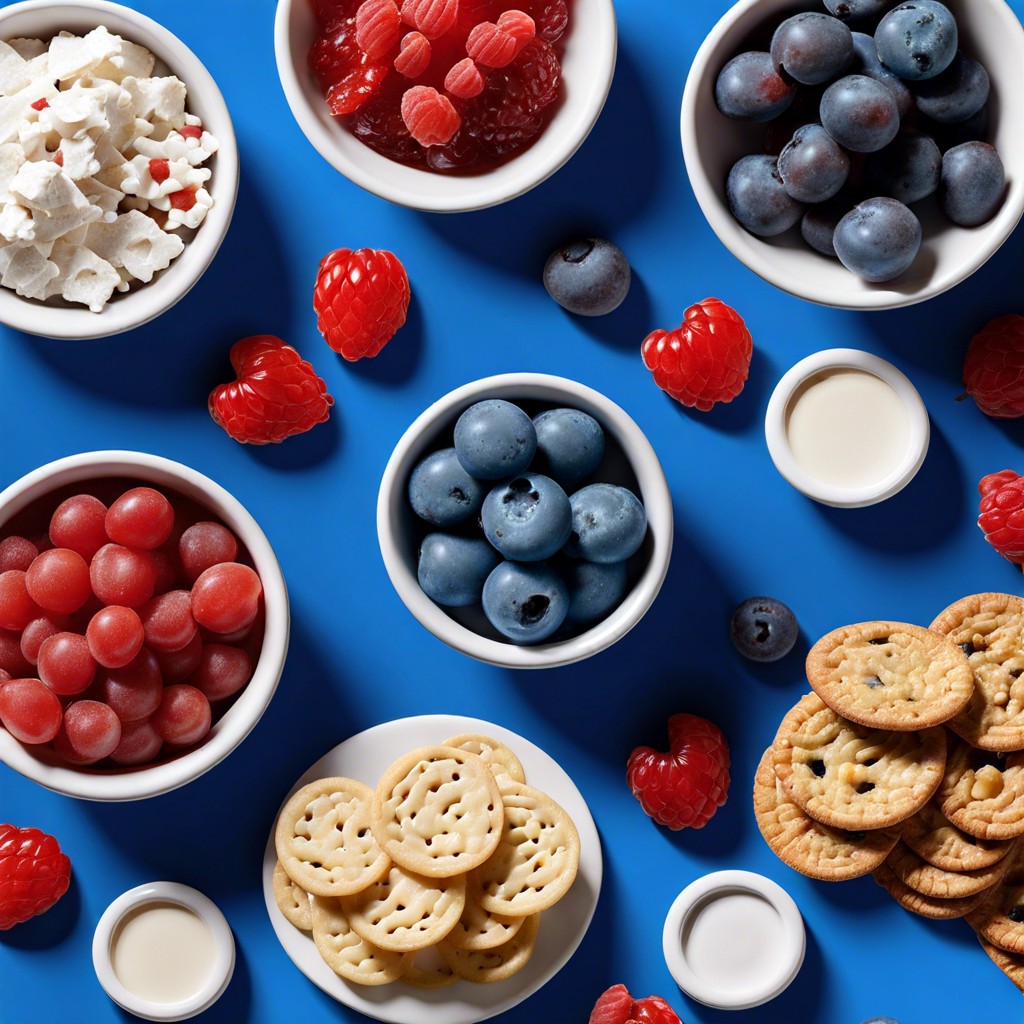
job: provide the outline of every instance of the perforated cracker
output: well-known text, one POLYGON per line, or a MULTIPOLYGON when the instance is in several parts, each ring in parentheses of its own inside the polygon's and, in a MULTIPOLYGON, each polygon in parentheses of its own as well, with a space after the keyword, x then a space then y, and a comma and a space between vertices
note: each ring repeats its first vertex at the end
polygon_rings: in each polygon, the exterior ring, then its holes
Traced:
POLYGON ((465 980, 477 983, 492 983, 502 981, 514 975, 526 965, 532 956, 540 923, 540 914, 525 918, 523 925, 507 943, 493 949, 472 951, 457 948, 445 941, 438 945, 438 951, 457 975, 465 980))
POLYGON ((443 960, 436 948, 430 947, 409 954, 400 980, 414 987, 429 990, 447 987, 458 980, 458 974, 443 960))
POLYGON ((955 744, 951 752, 943 781, 938 793, 938 801, 944 815, 961 830, 982 839, 1007 840, 1024 834, 1024 752, 1016 752, 1005 756, 977 749, 962 741, 955 744))
POLYGON ((312 913, 309 894, 293 882, 278 861, 275 865, 272 880, 273 890, 276 904, 288 921, 301 931, 312 932, 312 913))
POLYGON ((483 890, 476 875, 472 873, 467 880, 466 904, 458 923, 445 940, 453 947, 468 950, 479 950, 490 949, 503 945, 513 937, 526 919, 522 917, 508 917, 492 913, 482 907, 483 890))
POLYGON ((359 937, 352 929, 341 907, 340 901, 336 898, 313 896, 311 900, 312 910, 312 932, 315 945, 325 963, 341 978, 360 985, 377 986, 391 983, 402 975, 408 955, 379 949, 359 937))
POLYGON ((474 753, 486 763, 497 779, 506 774, 514 781, 522 783, 526 781, 522 764, 512 750, 497 740, 485 735, 466 733, 444 740, 443 745, 474 753))

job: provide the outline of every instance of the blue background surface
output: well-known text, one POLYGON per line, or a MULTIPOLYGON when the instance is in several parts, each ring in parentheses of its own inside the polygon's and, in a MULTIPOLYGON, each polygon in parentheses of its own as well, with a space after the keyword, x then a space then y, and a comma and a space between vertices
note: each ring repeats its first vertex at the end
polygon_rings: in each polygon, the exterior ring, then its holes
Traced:
POLYGON ((594 923, 578 954, 552 983, 500 1020, 582 1022, 603 988, 623 980, 634 994, 662 993, 689 1024, 735 1021, 853 1024, 880 1013, 914 1024, 1016 1018, 1021 997, 982 953, 966 923, 930 923, 904 913, 870 878, 834 886, 804 880, 774 858, 757 832, 749 797, 754 766, 785 712, 805 689, 801 662, 809 641, 842 623, 887 617, 925 623, 956 597, 983 590, 1021 591, 1021 573, 991 553, 974 524, 979 477, 1021 463, 1021 424, 988 421, 971 402, 955 403, 967 339, 991 316, 1019 310, 1022 231, 971 281, 919 308, 887 313, 836 312, 802 303, 761 282, 722 247, 704 221, 688 185, 678 143, 678 104, 691 56, 727 5, 725 0, 619 0, 621 51, 615 83, 603 118, 575 159, 548 183, 502 209, 446 218, 403 210, 363 193, 333 171, 301 136, 278 85, 272 52, 272 0, 144 0, 133 5, 180 35, 212 70, 235 118, 244 170, 232 231, 214 264, 187 299, 153 324, 113 340, 79 344, 46 341, 0 329, 0 485, 56 457, 96 448, 135 447, 187 462, 231 489, 265 528, 289 580, 294 618, 291 653, 277 696, 254 732, 226 762, 181 791, 134 805, 96 805, 51 795, 0 764, 0 819, 55 832, 75 865, 73 888, 53 912, 0 936, 0 1022, 126 1020, 94 980, 89 951, 93 927, 108 902, 131 886, 162 877, 195 885, 220 904, 238 937, 239 967, 227 995, 203 1020, 233 1022, 361 1020, 305 981, 277 945, 259 890, 262 851, 278 801, 307 766, 348 735, 392 718, 439 711, 479 716, 521 732, 561 762, 587 798, 603 838, 607 875, 594 923), (424 406, 457 385, 491 373, 540 370, 577 378, 621 403, 647 433, 663 461, 674 497, 677 526, 673 563, 663 593, 642 623, 616 647, 581 665, 537 675, 492 669, 450 651, 419 626, 393 593, 378 552, 373 518, 377 483, 394 442, 424 406), (763 443, 762 418, 774 382, 800 357, 835 344, 865 348, 895 362, 918 386, 932 415, 933 439, 925 467, 907 490, 879 508, 839 512, 806 501, 776 473, 763 443), (660 955, 663 916, 681 888, 706 871, 735 867, 762 871, 790 890, 804 913, 810 935, 806 964, 789 991, 773 1004, 733 1016, 692 1004, 676 990, 660 955), (228 348, 246 333, 278 333, 313 361, 338 401, 329 423, 273 449, 239 447, 211 423, 205 405, 210 387, 229 377, 228 348), (624 763, 635 744, 663 744, 665 718, 680 710, 716 719, 732 743, 734 779, 730 800, 704 831, 673 835, 649 823, 624 784, 624 763), (309 305, 318 260, 339 245, 391 248, 406 262, 415 295, 409 324, 376 362, 344 364, 320 341, 309 305), (757 346, 750 381, 736 402, 706 415, 690 414, 658 392, 637 353, 647 331, 677 324, 686 306, 713 294, 744 314, 757 346), (593 324, 570 318, 549 300, 538 281, 545 254, 560 241, 582 232, 608 235, 625 248, 637 277, 623 309, 593 324), (727 637, 728 614, 741 599, 775 594, 795 609, 805 633, 796 653, 761 669, 735 656, 727 637))

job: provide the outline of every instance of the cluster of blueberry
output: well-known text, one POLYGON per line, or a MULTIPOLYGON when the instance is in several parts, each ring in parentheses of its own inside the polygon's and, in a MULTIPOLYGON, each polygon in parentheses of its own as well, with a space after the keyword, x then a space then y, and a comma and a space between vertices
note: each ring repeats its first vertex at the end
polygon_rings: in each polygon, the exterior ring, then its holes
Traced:
POLYGON ((982 140, 988 125, 989 76, 982 65, 960 51, 956 19, 938 0, 916 0, 893 7, 892 0, 824 0, 830 13, 806 12, 789 18, 776 28, 769 52, 745 52, 727 63, 716 83, 716 102, 723 115, 745 122, 776 122, 769 130, 764 155, 743 156, 729 171, 726 197, 735 219, 751 233, 765 237, 781 234, 800 222, 804 240, 817 251, 834 258, 866 281, 883 282, 897 278, 913 264, 922 243, 922 223, 909 207, 935 194, 946 217, 959 226, 976 226, 989 220, 1003 203, 1005 170, 995 148, 982 140), (851 31, 846 20, 874 32, 851 31))
POLYGON ((565 408, 547 409, 532 419, 519 406, 494 398, 474 404, 461 415, 455 426, 453 447, 431 453, 412 470, 408 489, 410 504, 418 516, 442 531, 427 533, 420 546, 417 580, 428 597, 445 608, 481 605, 488 620, 498 632, 516 644, 533 644, 549 639, 564 627, 579 631, 608 615, 621 601, 628 584, 627 562, 639 549, 647 533, 647 513, 638 498, 627 488, 602 482, 581 486, 599 470, 605 453, 605 435, 598 421, 582 411, 565 408))

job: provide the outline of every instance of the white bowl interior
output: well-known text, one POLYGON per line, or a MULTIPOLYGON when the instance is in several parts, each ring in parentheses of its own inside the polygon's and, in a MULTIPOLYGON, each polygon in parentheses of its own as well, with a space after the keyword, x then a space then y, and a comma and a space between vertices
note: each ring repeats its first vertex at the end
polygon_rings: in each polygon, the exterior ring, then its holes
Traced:
POLYGON ((499 204, 525 193, 559 169, 585 140, 602 110, 613 77, 617 45, 616 22, 612 0, 575 0, 571 9, 572 20, 563 41, 563 100, 550 122, 532 147, 502 166, 479 175, 450 176, 412 168, 383 157, 364 145, 330 115, 317 83, 307 66, 307 54, 317 35, 317 24, 310 0, 278 0, 275 43, 278 71, 290 108, 304 134, 325 159, 357 185, 392 202, 431 212, 464 212, 499 204))
POLYGON ((691 67, 682 107, 682 139, 688 174, 698 202, 716 234, 737 258, 765 280, 803 299, 843 308, 878 309, 910 305, 941 293, 968 277, 989 259, 1009 236, 1024 212, 1024 137, 1018 127, 1024 123, 1024 91, 1020 86, 1024 49, 1024 30, 1013 11, 1001 0, 944 0, 957 17, 962 50, 985 65, 992 79, 988 141, 997 147, 1006 169, 1007 190, 1002 207, 991 221, 974 229, 953 226, 940 211, 934 197, 912 207, 922 221, 924 238, 919 256, 912 267, 896 281, 878 285, 862 281, 836 261, 814 252, 801 240, 798 226, 775 239, 761 239, 747 232, 732 217, 725 199, 725 182, 731 166, 743 155, 762 152, 766 126, 728 120, 714 105, 714 87, 719 72, 732 57, 748 49, 767 49, 773 28, 791 14, 821 7, 810 0, 741 0, 721 20, 700 49, 691 67))
POLYGON ((200 117, 205 127, 217 138, 221 148, 206 164, 213 173, 207 187, 215 201, 203 224, 192 235, 181 255, 147 284, 137 283, 128 293, 114 293, 108 306, 99 315, 81 306, 71 306, 58 298, 42 302, 23 298, 7 288, 0 288, 0 321, 30 334, 78 340, 115 335, 146 323, 178 302, 197 282, 217 252, 227 232, 233 213, 238 187, 239 170, 237 144, 229 112, 218 87, 202 63, 183 42, 153 20, 129 8, 102 0, 66 0, 58 3, 30 0, 0 9, 0 39, 32 37, 48 40, 64 29, 81 34, 102 24, 110 31, 151 50, 166 70, 184 80, 188 90, 186 109, 200 117))

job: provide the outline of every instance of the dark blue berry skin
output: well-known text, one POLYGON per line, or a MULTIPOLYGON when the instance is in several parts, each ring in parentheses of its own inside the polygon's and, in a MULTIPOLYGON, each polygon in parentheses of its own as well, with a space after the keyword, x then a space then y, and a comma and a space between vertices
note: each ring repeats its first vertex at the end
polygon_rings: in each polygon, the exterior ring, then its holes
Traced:
POLYGON ((801 222, 801 234, 806 243, 818 252, 833 259, 837 259, 833 240, 835 230, 842 218, 851 210, 855 203, 851 195, 845 192, 824 203, 813 206, 807 210, 801 222))
POLYGON ((977 226, 991 219, 1002 205, 1005 187, 1005 174, 1002 162, 994 147, 984 142, 967 142, 944 153, 939 193, 940 206, 949 219, 961 226, 977 226))
POLYGON ((836 253, 843 265, 863 279, 875 283, 893 280, 908 269, 916 257, 921 244, 922 232, 920 221, 906 206, 892 199, 879 197, 867 200, 857 206, 840 221, 834 236, 836 253))
POLYGON ((531 419, 518 407, 498 398, 475 403, 460 416, 455 426, 454 443, 457 457, 464 470, 472 476, 484 480, 495 480, 513 476, 525 471, 533 460, 536 450, 536 433, 531 419))
POLYGON ((647 531, 647 519, 644 507, 634 494, 626 488, 606 483, 596 483, 588 486, 574 493, 570 499, 572 510, 572 532, 564 550, 569 557, 605 564, 627 561, 640 547, 647 531))
POLYGON ((909 114, 914 105, 914 97, 906 83, 886 68, 878 58, 874 38, 870 35, 859 32, 852 33, 854 52, 854 63, 851 67, 851 73, 874 79, 887 87, 895 99, 901 120, 909 114))
POLYGON ((899 1024, 898 1020, 888 1017, 873 1017, 863 1022, 863 1024, 899 1024))
POLYGON ((602 619, 619 605, 625 592, 627 584, 627 571, 625 563, 602 564, 565 559, 559 568, 568 588, 569 596, 568 622, 581 625, 588 625, 602 619))
POLYGON ((500 561, 500 557, 483 538, 469 538, 441 533, 431 533, 421 543, 418 564, 418 581, 425 594, 439 605, 450 607, 465 607, 480 603, 485 581, 500 561))
POLYGON ((829 134, 846 150, 864 153, 875 152, 890 144, 899 132, 900 118, 896 102, 888 88, 882 83, 863 75, 849 75, 832 84, 823 95, 820 108, 821 123, 829 134))
POLYGON ((715 101, 720 112, 734 120, 762 123, 775 119, 790 107, 797 93, 796 85, 783 79, 779 74, 769 53, 753 51, 741 54, 731 60, 723 69, 716 82, 715 101))
POLYGON ((926 80, 940 74, 952 63, 958 47, 958 32, 955 19, 947 7, 936 0, 915 0, 910 3, 903 3, 884 16, 876 29, 875 36, 876 49, 881 62, 902 79, 910 81, 926 80))
POLYGON ((778 235, 792 227, 801 217, 804 207, 787 193, 778 172, 777 158, 765 155, 752 155, 741 158, 730 171, 726 188, 727 200, 732 214, 741 225, 753 234, 764 237, 778 235))
POLYGON ((990 78, 984 67, 978 62, 958 52, 949 68, 940 75, 919 83, 915 89, 916 105, 920 113, 936 122, 944 124, 958 124, 968 121, 986 105, 990 91, 990 78))
POLYGON ((572 510, 566 493, 556 482, 545 476, 533 473, 519 476, 492 489, 484 500, 481 521, 486 538, 504 557, 515 561, 530 562, 541 561, 551 557, 564 546, 572 530, 572 510))
POLYGON ((849 157, 828 133, 819 124, 809 124, 798 129, 790 142, 782 151, 778 159, 778 170, 786 191, 793 198, 801 202, 812 203, 823 202, 835 195, 846 182, 850 167, 849 157))
POLYGON ((799 636, 799 626, 793 612, 782 602, 766 597, 755 597, 743 602, 735 611, 730 622, 730 633, 733 644, 742 656, 758 662, 774 662, 784 657, 793 649, 799 636))
POLYGON ((893 0, 824 0, 825 7, 832 15, 843 21, 857 21, 879 16, 892 4, 893 0))
POLYGON ((770 51, 775 67, 784 70, 791 78, 804 85, 821 84, 843 73, 851 64, 853 57, 852 37, 849 28, 831 15, 814 12, 796 14, 780 24, 773 36, 770 51))
POLYGON ((567 490, 572 490, 594 473, 602 461, 605 448, 605 437, 602 428, 592 416, 575 409, 560 408, 548 410, 536 416, 533 420, 537 436, 537 452, 534 463, 534 469, 550 477, 567 490))
POLYGON ((933 194, 939 186, 942 163, 942 156, 938 146, 930 137, 914 133, 901 136, 883 151, 870 155, 865 162, 864 175, 865 188, 873 195, 890 197, 906 205, 917 202, 933 194))
POLYGON ((627 296, 631 281, 630 265, 621 249, 606 239, 589 238, 568 243, 551 254, 545 266, 543 279, 546 290, 555 301, 568 311, 581 316, 593 317, 606 315, 620 306, 627 296))
POLYGON ((408 488, 410 504, 418 516, 435 525, 450 526, 464 522, 478 515, 487 491, 484 485, 466 473, 459 462, 453 447, 430 454, 418 464, 411 475, 408 488))
POLYGON ((562 578, 546 563, 521 564, 507 561, 501 563, 491 572, 483 586, 482 600, 484 613, 496 630, 516 644, 525 645, 542 642, 555 633, 565 620, 569 605, 568 589, 562 578))
POLYGON ((967 142, 976 141, 986 141, 988 137, 989 115, 989 109, 987 105, 967 120, 958 124, 943 125, 935 123, 933 127, 933 133, 936 140, 943 152, 967 142))

